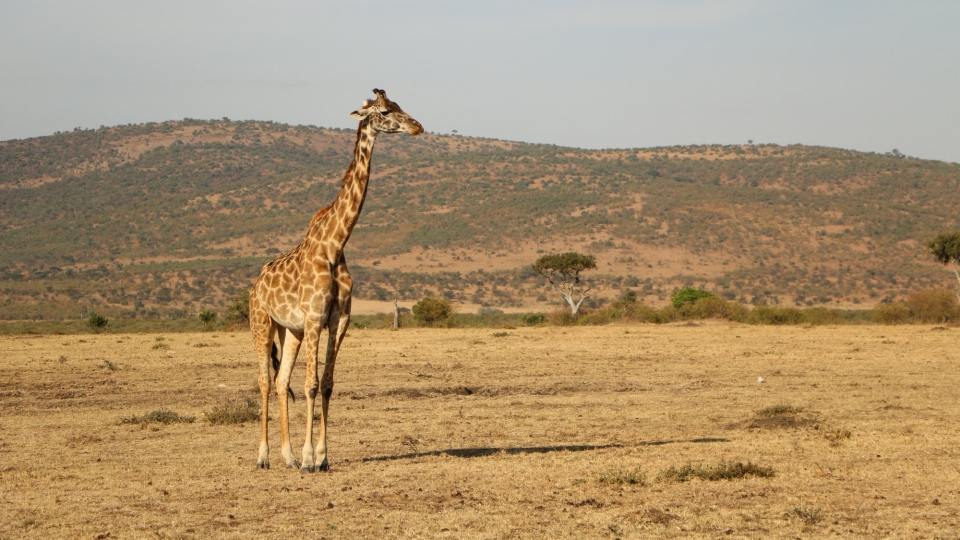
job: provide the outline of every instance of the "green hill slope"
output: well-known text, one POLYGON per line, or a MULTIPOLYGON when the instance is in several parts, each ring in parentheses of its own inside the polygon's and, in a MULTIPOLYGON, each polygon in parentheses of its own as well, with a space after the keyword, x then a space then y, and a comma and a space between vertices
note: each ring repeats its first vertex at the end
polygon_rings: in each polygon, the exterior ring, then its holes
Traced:
MULTIPOLYGON (((797 146, 704 146, 596 151, 429 134, 420 137, 382 136, 376 144, 373 175, 364 212, 346 252, 363 298, 417 297, 439 293, 458 301, 497 306, 545 304, 543 285, 525 269, 540 253, 575 250, 596 254, 600 268, 593 275, 610 298, 629 286, 657 304, 679 285, 702 285, 740 301, 794 304, 871 304, 920 288, 950 285, 950 276, 923 253, 922 242, 940 230, 960 228, 960 165, 826 148, 797 146)), ((333 200, 351 156, 354 132, 273 123, 188 120, 61 133, 46 137, 0 143, 0 318, 79 316, 91 308, 118 316, 179 314, 222 305, 239 289, 250 285, 264 262, 298 243, 313 213, 333 200)))

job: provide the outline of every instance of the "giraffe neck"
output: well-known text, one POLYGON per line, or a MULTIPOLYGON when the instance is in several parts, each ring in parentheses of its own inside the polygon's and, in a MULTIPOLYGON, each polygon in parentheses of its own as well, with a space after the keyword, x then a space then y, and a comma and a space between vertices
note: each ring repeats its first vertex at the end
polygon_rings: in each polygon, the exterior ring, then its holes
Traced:
POLYGON ((333 257, 339 255, 350 236, 358 220, 365 199, 371 166, 371 157, 378 131, 369 126, 365 119, 359 126, 354 152, 354 156, 344 177, 341 189, 336 199, 326 212, 317 213, 319 218, 311 229, 310 236, 321 241, 324 251, 330 251, 329 255, 333 257))

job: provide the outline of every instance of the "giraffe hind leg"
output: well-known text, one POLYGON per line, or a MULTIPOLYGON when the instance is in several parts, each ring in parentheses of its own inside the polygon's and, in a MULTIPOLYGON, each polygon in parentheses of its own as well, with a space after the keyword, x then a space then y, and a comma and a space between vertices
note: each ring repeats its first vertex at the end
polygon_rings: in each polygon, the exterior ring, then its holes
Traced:
POLYGON ((271 379, 269 375, 271 360, 270 347, 273 341, 273 337, 276 331, 276 327, 268 317, 259 316, 255 305, 251 315, 251 326, 259 368, 259 377, 258 381, 261 394, 261 438, 256 466, 259 469, 270 469, 269 456, 268 430, 269 414, 269 395, 271 388, 271 379))
POLYGON ((278 367, 276 371, 276 389, 279 411, 280 409, 281 454, 288 468, 300 468, 300 463, 296 458, 292 450, 289 423, 289 397, 294 394, 290 388, 290 377, 299 351, 302 336, 281 326, 278 329, 279 352, 280 351, 278 367))
MULTIPOLYGON (((281 361, 278 355, 278 347, 274 342, 271 352, 272 364, 274 371, 274 384, 276 384, 276 380, 280 369, 281 361)), ((295 394, 292 389, 288 387, 287 390, 290 399, 295 402, 296 398, 295 394)))

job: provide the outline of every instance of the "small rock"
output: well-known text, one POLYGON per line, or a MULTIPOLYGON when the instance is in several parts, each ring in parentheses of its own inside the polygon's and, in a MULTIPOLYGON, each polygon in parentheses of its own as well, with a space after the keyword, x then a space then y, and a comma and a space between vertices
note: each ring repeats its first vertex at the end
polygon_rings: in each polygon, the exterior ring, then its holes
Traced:
POLYGON ((761 376, 762 377, 758 377, 758 383, 762 383, 761 384, 766 382, 765 378, 761 376))

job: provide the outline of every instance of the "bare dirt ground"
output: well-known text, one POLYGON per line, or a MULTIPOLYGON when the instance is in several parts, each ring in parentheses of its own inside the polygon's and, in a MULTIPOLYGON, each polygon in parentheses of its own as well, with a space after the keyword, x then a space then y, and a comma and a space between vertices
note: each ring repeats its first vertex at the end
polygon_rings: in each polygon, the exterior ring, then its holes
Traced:
MULTIPOLYGON (((330 427, 331 472, 307 474, 281 467, 277 421, 272 422, 272 470, 255 470, 259 425, 213 426, 202 415, 220 404, 255 395, 256 370, 245 333, 150 335, 0 336, 0 538, 783 538, 957 538, 960 533, 960 402, 960 329, 923 326, 765 327, 712 323, 703 325, 443 330, 351 330, 339 359, 330 427), (667 468, 738 462, 772 468, 775 476, 678 482, 659 477, 667 468), (194 423, 118 424, 119 419, 163 409, 198 417, 194 423)), ((294 450, 299 456, 304 418, 302 398, 293 405, 294 450)), ((294 373, 296 392, 302 396, 303 360, 294 373)))

